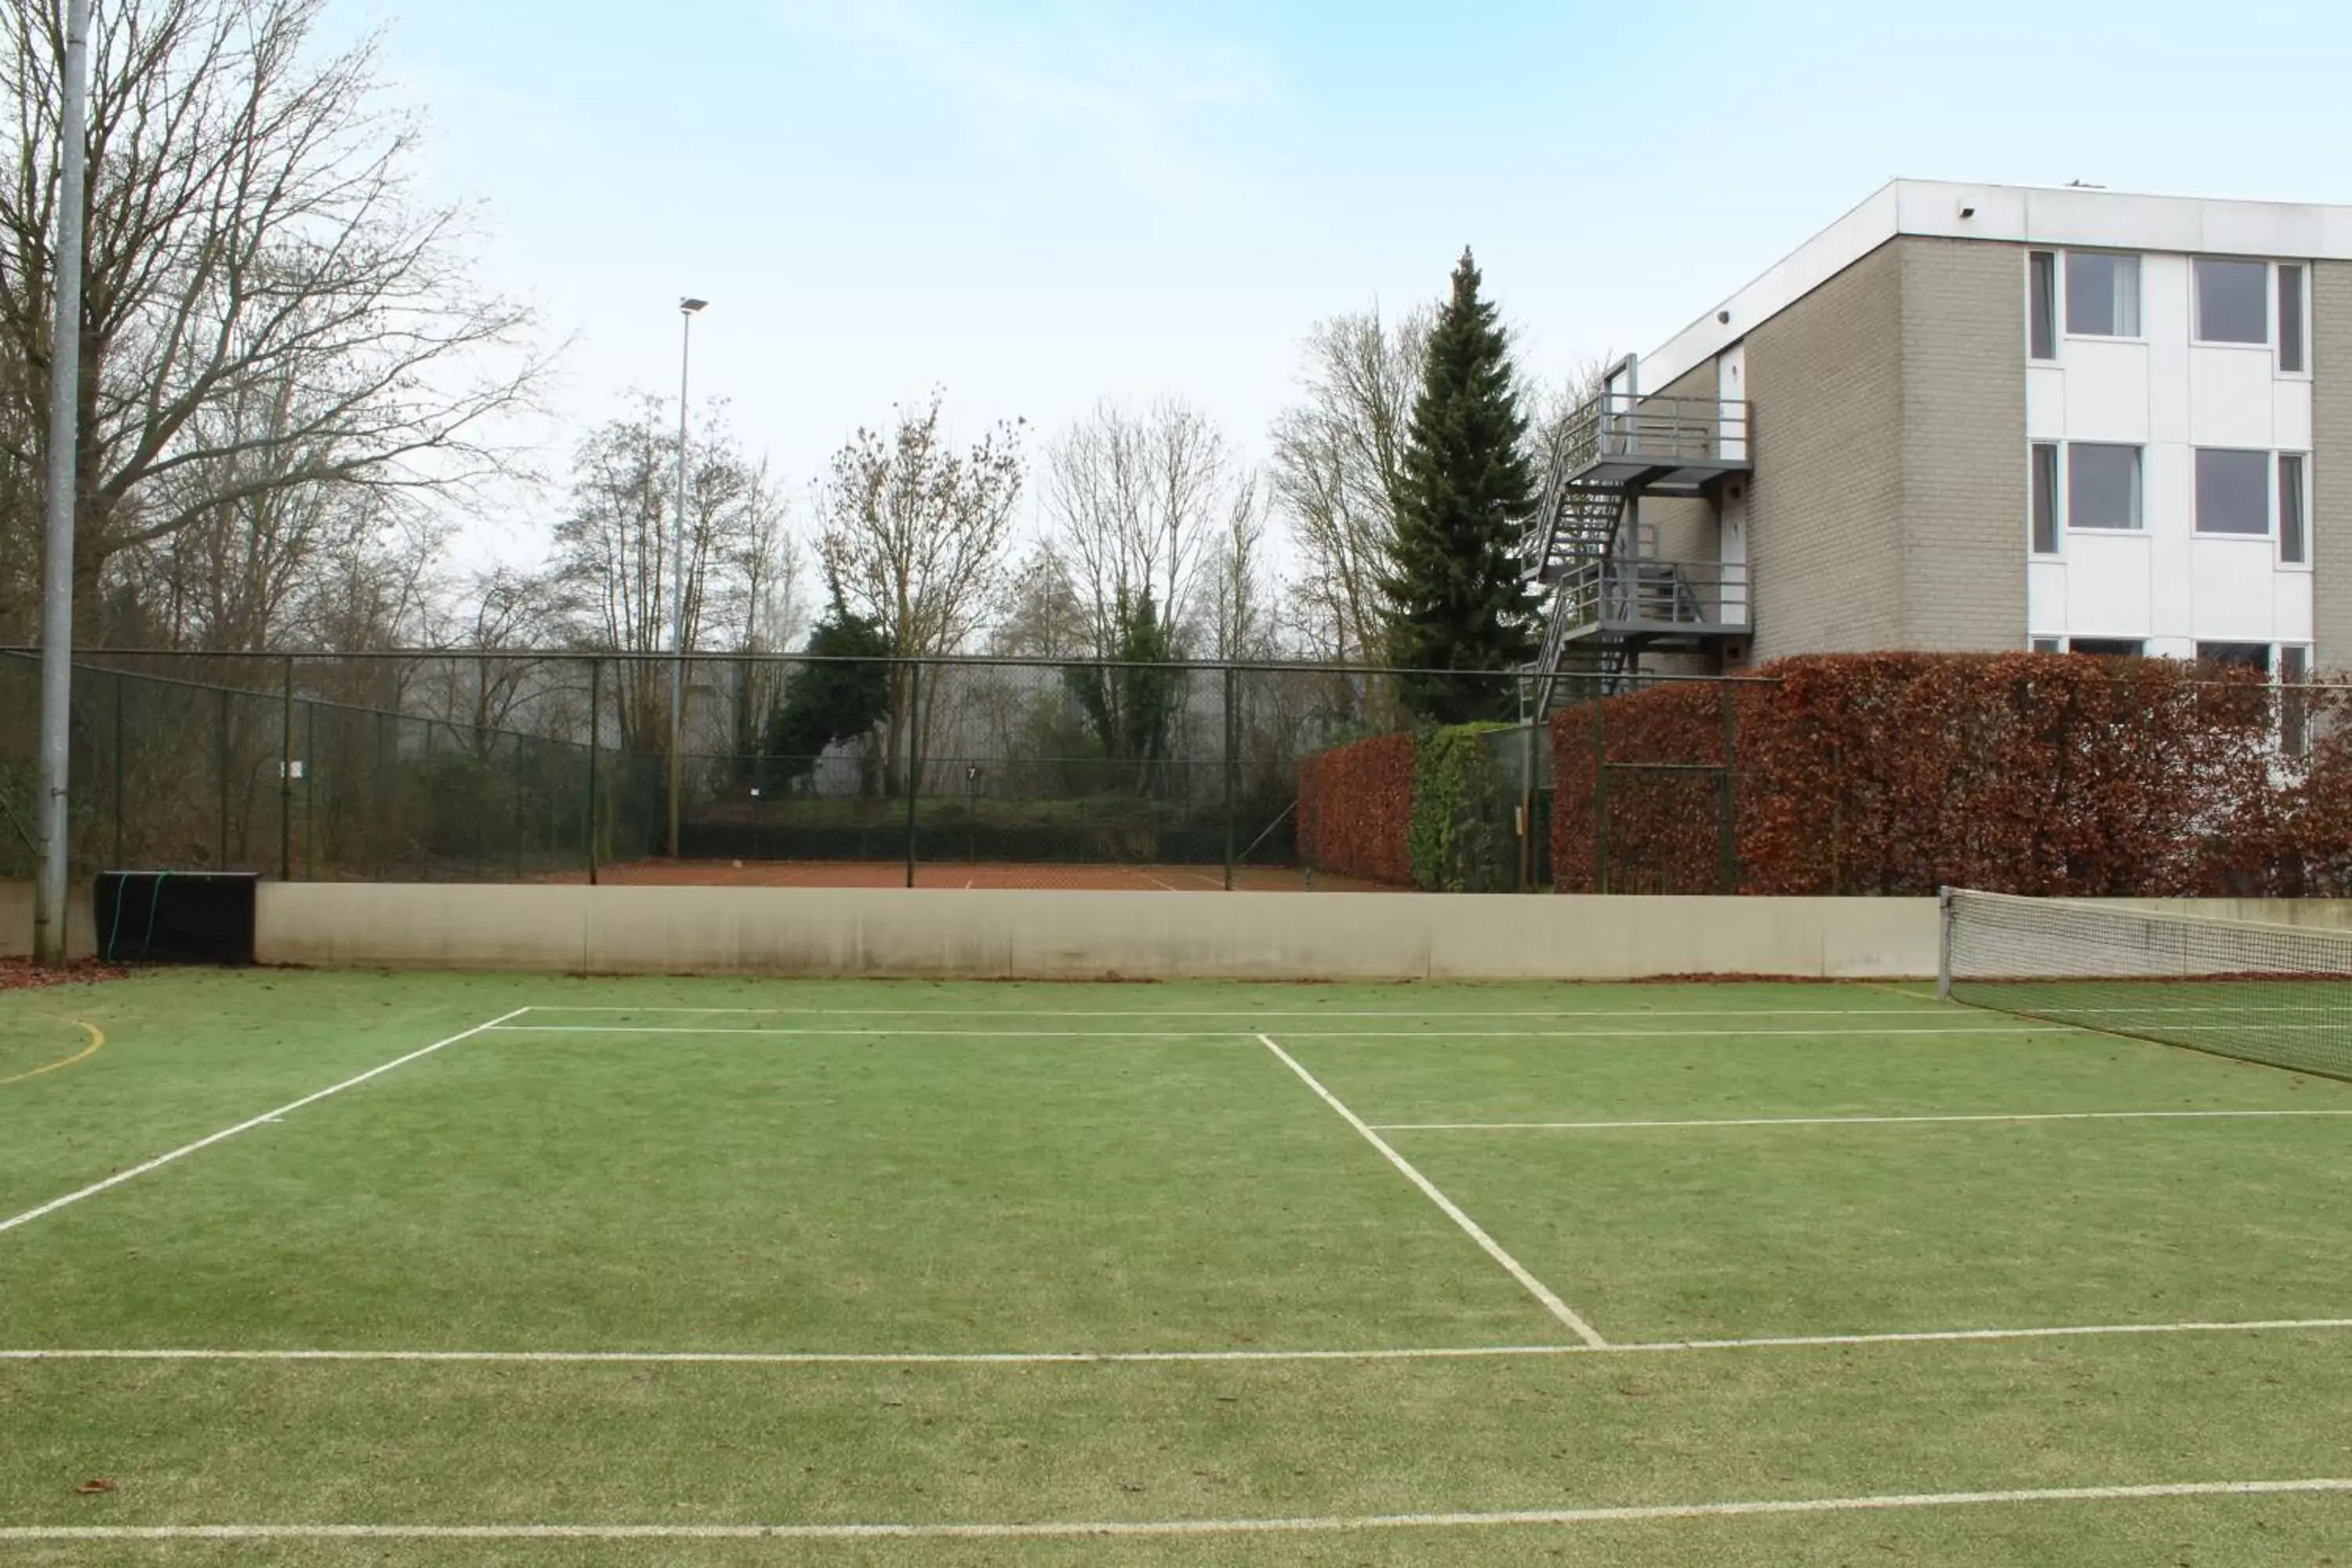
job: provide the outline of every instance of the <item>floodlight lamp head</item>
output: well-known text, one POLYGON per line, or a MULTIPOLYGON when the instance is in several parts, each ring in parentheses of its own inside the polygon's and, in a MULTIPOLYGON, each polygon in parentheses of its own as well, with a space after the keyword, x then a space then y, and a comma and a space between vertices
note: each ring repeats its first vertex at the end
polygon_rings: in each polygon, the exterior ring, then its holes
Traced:
POLYGON ((689 297, 681 299, 679 307, 683 314, 691 315, 698 312, 706 308, 709 302, 703 300, 689 297))

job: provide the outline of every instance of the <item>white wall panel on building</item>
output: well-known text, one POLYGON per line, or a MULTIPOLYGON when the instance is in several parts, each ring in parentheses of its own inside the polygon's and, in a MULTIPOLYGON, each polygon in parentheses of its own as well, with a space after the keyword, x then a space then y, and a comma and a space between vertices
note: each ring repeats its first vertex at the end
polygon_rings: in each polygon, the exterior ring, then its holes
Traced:
POLYGON ((2313 576, 2309 572, 2273 572, 2273 641, 2308 644, 2314 640, 2313 576))
POLYGON ((2147 388, 2149 440, 2159 442, 2187 442, 2190 436, 2189 274, 2184 258, 2149 257, 2142 259, 2145 283, 2143 330, 2147 336, 2147 388))
POLYGON ((2191 543, 2194 603, 2193 637, 2203 641, 2268 642, 2274 640, 2276 586, 2270 540, 2200 537, 2191 543))
POLYGON ((2137 637, 2150 635, 2150 542, 2144 534, 2074 535, 2067 541, 2065 631, 2074 636, 2137 637))
POLYGON ((2200 346, 2189 350, 2190 442, 2201 447, 2270 448, 2273 443, 2275 396, 2271 355, 2267 349, 2200 346))
POLYGON ((2189 638, 2193 634, 2195 614, 2192 542, 2185 525, 2152 532, 2149 543, 2148 634, 2154 637, 2189 638))
POLYGON ((2148 349, 2144 343, 2072 339, 2064 343, 2065 429, 2069 439, 2140 443, 2150 439, 2148 349))
POLYGON ((2066 426, 2066 378, 2064 370, 2052 365, 2030 365, 2026 376, 2026 421, 2029 439, 2039 441, 2060 440, 2064 437, 2066 426))
POLYGON ((2144 527, 2154 535, 2185 540, 2193 531, 2193 454, 2187 446, 2176 443, 2158 443, 2144 448, 2142 461, 2144 527))
POLYGON ((2313 442, 2313 384, 2307 380, 2280 379, 2273 382, 2273 442, 2277 450, 2309 451, 2313 442))
POLYGON ((2063 561, 2044 558, 2029 561, 2027 575, 2028 609, 2027 621, 2030 636, 2039 637, 2064 637, 2067 629, 2067 566, 2063 561))

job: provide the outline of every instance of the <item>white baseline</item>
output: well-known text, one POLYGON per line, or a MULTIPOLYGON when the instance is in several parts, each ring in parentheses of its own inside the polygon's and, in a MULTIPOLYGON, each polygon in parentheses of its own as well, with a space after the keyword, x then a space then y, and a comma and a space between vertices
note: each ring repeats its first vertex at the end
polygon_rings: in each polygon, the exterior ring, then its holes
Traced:
POLYGON ((79 1189, 0 1221, 2 1234, 161 1168, 178 1160, 368 1081, 467 1039, 496 1028, 530 1011, 527 1005, 478 1025, 281 1106, 186 1144, 79 1189))
POLYGON ((1371 1125, 1376 1131, 1615 1131, 1975 1123, 2028 1123, 2062 1121, 2210 1121, 2352 1118, 2352 1108, 2327 1109, 2173 1110, 2021 1113, 1973 1113, 1672 1120, 1387 1123, 1371 1125))
POLYGON ((1347 1349, 1235 1349, 1105 1351, 894 1352, 586 1350, 74 1348, 0 1349, 0 1363, 478 1363, 530 1365, 953 1366, 1431 1362, 1498 1360, 1594 1355, 1648 1356, 1712 1352, 2042 1341, 2057 1339, 2253 1333, 2338 1332, 2352 1330, 2352 1318, 2336 1318, 1913 1331, 1708 1340, 1347 1349))
POLYGON ((1604 1348, 1608 1342, 1595 1329, 1526 1268, 1477 1224, 1275 1041, 1262 1033, 1256 1039, 1388 1160, 1547 1310, 1591 1348, 1604 1348))
POLYGON ((0 1542, 440 1540, 474 1541, 577 1540, 624 1541, 953 1539, 1003 1540, 1162 1537, 1517 1527, 1574 1527, 1700 1519, 1722 1519, 2011 1505, 2352 1493, 2352 1478, 2191 1482, 1543 1510, 1153 1521, 788 1524, 341 1524, 88 1525, 0 1527, 0 1542))

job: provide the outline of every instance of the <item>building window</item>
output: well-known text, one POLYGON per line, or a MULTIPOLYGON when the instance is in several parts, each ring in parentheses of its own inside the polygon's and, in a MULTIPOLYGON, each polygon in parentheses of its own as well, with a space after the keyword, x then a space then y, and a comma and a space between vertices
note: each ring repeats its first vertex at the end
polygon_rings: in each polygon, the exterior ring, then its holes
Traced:
POLYGON ((2029 252, 2029 287, 2030 358, 2047 362, 2057 357, 2056 254, 2049 251, 2029 252))
POLYGON ((2059 450, 2055 444, 2035 443, 2031 449, 2031 543, 2034 554, 2056 554, 2059 549, 2058 493, 2059 450))
POLYGON ((2140 331, 2139 294, 2140 272, 2138 257, 2095 252, 2068 252, 2066 258, 2066 330, 2075 334, 2116 337, 2137 337, 2140 331))
POLYGON ((2063 639, 2055 637, 2035 637, 2031 640, 2031 650, 2037 654, 2058 654, 2063 651, 2063 639))
POLYGON ((2138 447, 2077 443, 2067 448, 2066 526, 2070 529, 2137 530, 2141 525, 2141 452, 2138 447))
POLYGON ((2263 262, 2200 258, 2195 263, 2196 338, 2208 343, 2267 344, 2269 341, 2269 267, 2263 262))
POLYGON ((2199 661, 2256 671, 2267 675, 2270 669, 2271 651, 2269 645, 2212 642, 2196 643, 2196 657, 2199 661))
POLYGON ((2277 458, 2279 546, 2280 561, 2291 564, 2308 564, 2308 542, 2306 524, 2306 459, 2303 454, 2283 453, 2277 458))
POLYGON ((2069 639, 2069 651, 2077 655, 2104 658, 2136 658, 2144 656, 2145 645, 2142 639, 2078 637, 2069 639))
POLYGON ((2278 361, 2281 373, 2304 374, 2307 369, 2305 349, 2305 269, 2301 265, 2283 264, 2277 268, 2278 331, 2278 361))
POLYGON ((2270 531, 2270 460, 2267 452, 2200 448, 2195 454, 2196 475, 2195 531, 2201 534, 2267 536, 2270 531))
POLYGON ((2281 742, 2283 750, 2291 757, 2303 757, 2309 752, 2309 694, 2305 689, 2312 679, 2311 648, 2299 645, 2283 645, 2279 650, 2279 679, 2284 689, 2281 693, 2281 742))

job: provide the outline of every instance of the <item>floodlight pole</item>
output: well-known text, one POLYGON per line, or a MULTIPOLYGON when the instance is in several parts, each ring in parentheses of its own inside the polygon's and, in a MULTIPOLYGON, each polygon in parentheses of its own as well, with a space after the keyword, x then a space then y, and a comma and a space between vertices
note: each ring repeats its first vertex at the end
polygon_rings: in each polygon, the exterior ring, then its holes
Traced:
POLYGON ((68 0, 59 128, 60 188, 54 255, 54 314, 50 347, 50 395, 43 590, 40 734, 36 815, 39 861, 36 882, 34 950, 37 962, 55 967, 67 962, 70 847, 68 806, 73 558, 78 487, 78 403, 79 391, 86 173, 86 84, 90 0, 68 0))
POLYGON ((668 757, 667 856, 674 860, 680 857, 682 766, 682 718, 685 689, 685 645, 687 586, 686 554, 688 479, 688 406, 691 322, 694 315, 706 307, 707 301, 688 297, 681 300, 681 348, 680 409, 673 539, 672 670, 668 757))

